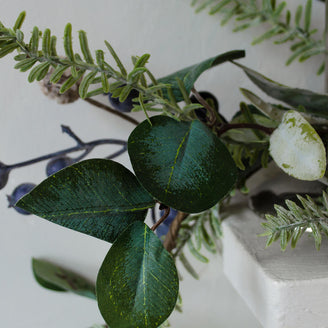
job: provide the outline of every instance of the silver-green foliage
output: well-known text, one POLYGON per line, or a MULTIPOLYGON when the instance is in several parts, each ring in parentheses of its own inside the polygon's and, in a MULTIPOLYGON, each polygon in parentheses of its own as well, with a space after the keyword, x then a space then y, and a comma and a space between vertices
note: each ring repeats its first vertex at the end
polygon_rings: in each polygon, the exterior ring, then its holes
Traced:
MULTIPOLYGON (((321 54, 325 52, 325 48, 324 39, 315 39, 313 35, 317 33, 317 29, 312 29, 311 24, 312 4, 312 0, 308 0, 304 6, 299 5, 293 15, 290 10, 286 8, 288 2, 284 1, 277 3, 277 0, 262 0, 261 2, 254 0, 193 0, 192 5, 196 6, 196 13, 208 7, 211 15, 218 13, 222 14, 221 25, 225 24, 234 17, 237 24, 233 31, 235 32, 244 30, 248 28, 260 25, 264 23, 269 27, 266 32, 254 39, 252 44, 255 45, 267 39, 275 38, 274 44, 281 44, 289 41, 293 43, 290 48, 293 53, 288 59, 286 63, 288 65, 298 58, 301 62, 315 55, 321 54)), ((322 73, 325 67, 323 63, 318 70, 318 74, 322 73)))
POLYGON ((129 73, 110 44, 105 40, 105 44, 118 69, 114 69, 105 59, 105 54, 103 50, 96 50, 94 58, 88 46, 86 31, 79 31, 79 40, 81 55, 73 50, 72 37, 72 27, 69 22, 66 26, 64 32, 64 43, 65 57, 58 56, 56 48, 56 37, 47 29, 42 33, 37 26, 33 28, 31 39, 24 42, 24 33, 20 30, 26 14, 22 12, 17 19, 13 28, 6 28, 0 21, 0 59, 15 50, 19 53, 14 58, 17 62, 15 68, 23 72, 29 71, 28 82, 41 81, 51 71, 50 82, 57 83, 66 71, 70 71, 70 75, 61 86, 60 93, 64 93, 74 85, 79 83, 79 94, 82 99, 100 94, 110 92, 122 102, 128 97, 133 88, 139 92, 139 99, 140 106, 135 106, 134 110, 151 110, 162 111, 167 114, 182 114, 183 112, 173 97, 169 99, 163 96, 163 88, 170 94, 170 85, 157 82, 153 75, 145 66, 150 56, 148 53, 138 57, 131 57, 134 67, 129 73), (100 87, 89 91, 90 85, 100 84, 100 87), (148 86, 146 80, 146 75, 153 85, 148 86))
POLYGON ((276 216, 267 214, 266 216, 267 222, 262 223, 262 225, 266 231, 261 236, 268 236, 267 246, 280 239, 280 245, 282 250, 285 250, 289 242, 290 242, 292 248, 294 248, 301 237, 307 229, 311 230, 311 233, 314 238, 316 248, 319 250, 322 242, 322 234, 328 235, 328 196, 326 192, 323 192, 322 199, 319 203, 310 197, 308 195, 306 198, 296 195, 303 207, 298 206, 294 201, 286 200, 287 209, 275 204, 276 216))

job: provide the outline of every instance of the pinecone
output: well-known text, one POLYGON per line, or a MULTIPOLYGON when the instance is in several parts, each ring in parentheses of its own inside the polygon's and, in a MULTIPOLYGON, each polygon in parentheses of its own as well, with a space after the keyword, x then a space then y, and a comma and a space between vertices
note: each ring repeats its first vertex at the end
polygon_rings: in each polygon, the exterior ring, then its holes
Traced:
POLYGON ((56 99, 58 104, 64 104, 71 103, 75 101, 80 98, 78 92, 80 81, 78 82, 63 94, 59 93, 59 91, 63 83, 71 76, 71 72, 70 68, 67 69, 57 83, 51 83, 50 80, 51 75, 55 68, 51 67, 44 79, 40 83, 41 89, 43 93, 47 96, 52 99, 56 99))

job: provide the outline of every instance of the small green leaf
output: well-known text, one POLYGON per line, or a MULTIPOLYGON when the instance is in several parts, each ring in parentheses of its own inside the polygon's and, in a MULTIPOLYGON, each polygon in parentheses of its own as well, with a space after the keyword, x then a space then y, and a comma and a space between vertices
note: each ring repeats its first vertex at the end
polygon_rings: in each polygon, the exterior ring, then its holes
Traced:
POLYGON ((17 63, 14 67, 15 69, 19 69, 21 72, 25 72, 31 68, 37 61, 37 59, 33 58, 26 58, 17 63))
POLYGON ((81 30, 80 32, 79 30, 79 37, 80 45, 85 61, 90 64, 94 64, 94 61, 91 54, 88 44, 88 40, 86 34, 86 32, 81 30))
POLYGON ((107 323, 111 327, 125 327, 156 328, 163 323, 173 310, 177 300, 179 283, 177 272, 174 262, 170 254, 163 248, 162 244, 156 235, 143 222, 134 222, 119 236, 107 254, 99 271, 96 284, 98 305, 101 313, 107 323))
POLYGON ((14 25, 13 30, 16 31, 18 29, 20 29, 24 21, 26 16, 26 12, 24 11, 22 11, 19 15, 14 25))
POLYGON ((116 53, 112 47, 109 43, 110 42, 105 41, 105 44, 108 49, 110 52, 116 63, 120 70, 122 75, 125 77, 127 76, 127 74, 126 70, 116 53))
POLYGON ((300 25, 300 20, 301 22, 303 8, 302 5, 299 5, 296 10, 295 17, 295 23, 296 27, 299 27, 300 25))
POLYGON ((57 83, 61 78, 64 73, 69 67, 68 65, 57 65, 57 66, 52 74, 50 78, 50 82, 55 83, 57 83))
POLYGON ((328 95, 315 93, 311 91, 297 88, 293 88, 283 85, 271 80, 263 75, 257 72, 238 63, 234 63, 238 66, 241 67, 249 78, 254 83, 263 91, 270 96, 274 98, 282 101, 296 108, 301 105, 305 108, 307 113, 323 117, 328 118, 328 95))
POLYGON ((51 56, 57 56, 56 45, 57 40, 56 36, 51 36, 50 43, 50 50, 51 56))
POLYGON ((51 51, 50 40, 51 40, 50 29, 46 29, 44 32, 42 42, 42 50, 45 56, 45 57, 49 57, 51 55, 51 51))
POLYGON ((40 81, 45 76, 49 69, 50 65, 50 63, 48 62, 44 62, 34 67, 31 71, 28 77, 28 80, 30 83, 36 80, 40 81))
POLYGON ((322 141, 317 133, 311 125, 296 111, 291 110, 284 114, 281 124, 278 127, 272 134, 270 138, 270 154, 278 166, 286 173, 296 178, 303 180, 316 180, 320 178, 324 175, 326 168, 326 152, 322 141))
POLYGON ((97 72, 98 71, 94 71, 87 74, 83 79, 79 87, 79 94, 82 99, 84 99, 86 96, 88 92, 88 89, 94 77, 96 76, 97 72))
POLYGON ((120 164, 106 159, 90 159, 73 165, 60 171, 46 179, 18 202, 17 206, 57 224, 95 237, 112 243, 121 231, 125 229, 129 224, 136 220, 143 221, 148 208, 154 206, 154 200, 142 187, 132 173, 120 164))
POLYGON ((84 70, 79 70, 81 71, 78 71, 76 76, 75 77, 72 75, 63 83, 59 91, 59 93, 63 94, 64 93, 68 90, 80 80, 85 72, 84 70))
POLYGON ((38 27, 35 26, 33 29, 32 36, 30 43, 30 49, 31 53, 35 54, 36 55, 38 51, 39 44, 40 34, 38 27))
MULTIPOLYGON (((178 85, 176 78, 180 78, 185 86, 188 93, 190 93, 192 87, 198 78, 202 73, 208 69, 225 62, 245 57, 245 51, 241 50, 236 50, 225 53, 219 55, 205 60, 200 63, 193 65, 178 71, 162 78, 157 81, 158 83, 171 84, 173 93, 175 97, 177 102, 184 100, 183 96, 178 85)), ((167 96, 166 90, 163 90, 165 95, 167 96)))
POLYGON ((47 261, 32 258, 32 267, 34 276, 36 280, 42 287, 55 291, 68 291, 83 296, 93 299, 96 299, 95 290, 95 286, 80 276, 72 272, 54 264, 47 261))
POLYGON ((312 4, 312 0, 307 0, 306 6, 305 7, 304 24, 304 29, 307 33, 309 31, 311 22, 312 4))
POLYGON ((12 52, 20 46, 16 43, 9 43, 9 44, 5 46, 0 48, 0 58, 2 58, 8 54, 12 52))
POLYGON ((224 144, 203 124, 197 120, 190 122, 179 122, 174 119, 161 115, 150 118, 151 126, 147 120, 138 125, 129 137, 128 148, 130 159, 136 175, 141 183, 156 199, 169 206, 178 210, 189 213, 201 212, 213 206, 231 190, 236 180, 237 171, 233 159, 224 144))
POLYGON ((75 60, 72 43, 72 26, 69 22, 65 27, 64 32, 64 47, 65 53, 68 58, 71 62, 75 62, 75 60))

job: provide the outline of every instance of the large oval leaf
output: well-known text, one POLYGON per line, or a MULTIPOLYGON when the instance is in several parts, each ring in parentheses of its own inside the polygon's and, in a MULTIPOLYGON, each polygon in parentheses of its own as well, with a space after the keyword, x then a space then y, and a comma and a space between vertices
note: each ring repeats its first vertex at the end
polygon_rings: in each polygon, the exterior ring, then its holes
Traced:
POLYGON ((173 260, 170 254, 163 248, 162 244, 156 235, 146 225, 141 222, 134 222, 119 236, 112 246, 104 260, 98 274, 96 286, 98 305, 101 313, 107 323, 110 327, 131 328, 157 328, 171 313, 176 303, 179 283, 176 268, 173 260))
POLYGON ((278 127, 272 134, 270 138, 270 154, 279 167, 288 174, 296 178, 303 180, 316 180, 320 178, 324 175, 326 168, 326 155, 325 148, 321 139, 313 127, 296 111, 291 110, 284 114, 281 124, 278 127))
POLYGON ((315 93, 309 90, 289 87, 276 82, 253 70, 245 66, 238 63, 234 63, 243 69, 246 74, 251 80, 254 83, 263 91, 270 96, 274 98, 282 101, 296 108, 301 105, 305 108, 307 113, 323 117, 328 118, 328 95, 315 93))
POLYGON ((197 120, 190 122, 180 122, 165 116, 155 116, 150 119, 152 125, 147 121, 142 122, 131 134, 128 141, 128 149, 133 168, 137 177, 145 188, 158 200, 166 205, 181 211, 189 213, 201 212, 213 206, 229 192, 235 183, 237 171, 234 161, 225 146, 204 124, 197 120))
POLYGON ((57 224, 110 242, 114 241, 118 235, 122 231, 131 223, 136 220, 143 221, 148 208, 154 206, 154 201, 140 184, 132 173, 120 164, 110 160, 102 159, 90 159, 73 165, 60 171, 46 179, 18 202, 17 206, 57 224))
POLYGON ((34 276, 36 280, 39 284, 45 288, 56 291, 68 291, 83 296, 93 299, 96 299, 95 290, 95 286, 81 276, 76 274, 69 270, 63 268, 50 262, 38 259, 32 259, 32 267, 34 276))
POLYGON ((172 90, 177 102, 184 100, 183 96, 178 85, 177 78, 183 81, 185 87, 188 93, 190 93, 191 89, 198 78, 203 72, 213 67, 228 61, 239 59, 245 57, 245 50, 233 50, 207 59, 201 62, 191 66, 187 67, 162 78, 158 79, 157 83, 167 84, 171 84, 172 90))

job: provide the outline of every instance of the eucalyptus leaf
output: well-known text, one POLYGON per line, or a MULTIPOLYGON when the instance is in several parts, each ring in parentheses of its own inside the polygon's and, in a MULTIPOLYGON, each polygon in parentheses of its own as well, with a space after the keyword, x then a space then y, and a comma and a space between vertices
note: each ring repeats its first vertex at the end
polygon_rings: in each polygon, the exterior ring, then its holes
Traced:
POLYGON ((96 299, 95 290, 95 286, 80 276, 68 270, 47 261, 42 260, 33 258, 32 261, 32 267, 34 276, 37 282, 44 288, 56 291, 66 291, 70 292, 93 299, 96 299))
POLYGON ((317 133, 311 125, 296 111, 291 110, 284 114, 281 124, 278 127, 272 134, 270 138, 270 153, 273 159, 280 168, 288 174, 296 178, 303 180, 316 180, 320 178, 324 175, 326 168, 326 155, 325 148, 322 141, 317 133))
MULTIPOLYGON (((183 96, 178 85, 177 78, 182 81, 188 93, 190 93, 191 89, 198 78, 202 73, 208 69, 223 63, 227 61, 238 59, 245 57, 245 50, 236 50, 221 54, 203 61, 197 64, 188 67, 183 69, 164 77, 157 80, 158 83, 169 84, 172 86, 172 90, 177 102, 184 100, 183 96)), ((167 98, 168 96, 166 91, 167 98)))
POLYGON ((172 257, 163 247, 158 237, 143 222, 134 222, 119 236, 110 249, 99 271, 96 285, 98 305, 102 316, 110 327, 120 327, 131 328, 135 327, 144 328, 156 328, 163 323, 173 310, 177 300, 178 294, 179 282, 176 268, 172 257))
POLYGON ((227 148, 211 130, 198 120, 190 122, 179 122, 166 116, 158 116, 150 117, 151 126, 147 120, 138 125, 131 134, 128 141, 128 151, 135 174, 141 183, 152 196, 164 204, 183 212, 194 213, 203 211, 213 206, 231 190, 236 180, 236 166, 227 148))
POLYGON ((59 225, 111 242, 131 223, 136 220, 143 221, 149 208, 154 206, 154 200, 143 188, 132 173, 120 164, 110 160, 102 159, 89 159, 63 169, 46 179, 18 202, 17 206, 59 225))
POLYGON ((245 66, 238 63, 234 63, 243 69, 246 74, 251 80, 254 83, 263 91, 270 96, 294 107, 303 106, 308 114, 311 114, 323 117, 328 118, 328 95, 315 93, 311 91, 305 89, 293 88, 283 85, 273 81, 261 74, 245 66))

